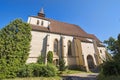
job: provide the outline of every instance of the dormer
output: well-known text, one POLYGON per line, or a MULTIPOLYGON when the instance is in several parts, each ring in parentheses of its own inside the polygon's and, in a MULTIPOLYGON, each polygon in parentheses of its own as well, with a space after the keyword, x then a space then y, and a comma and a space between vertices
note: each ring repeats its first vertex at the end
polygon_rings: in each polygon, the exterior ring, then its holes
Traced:
POLYGON ((50 24, 50 20, 49 22, 46 18, 45 20, 45 16, 43 8, 42 8, 38 14, 38 16, 32 16, 28 18, 28 23, 34 25, 42 27, 44 27, 48 28, 50 24))

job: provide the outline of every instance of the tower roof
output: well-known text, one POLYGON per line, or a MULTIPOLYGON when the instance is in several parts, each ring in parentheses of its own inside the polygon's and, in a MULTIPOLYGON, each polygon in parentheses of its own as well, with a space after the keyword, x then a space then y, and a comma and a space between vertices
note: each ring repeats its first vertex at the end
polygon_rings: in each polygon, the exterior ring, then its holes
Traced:
POLYGON ((44 9, 42 7, 39 13, 44 14, 44 9))
POLYGON ((38 14, 38 16, 43 17, 45 17, 44 9, 42 7, 38 14))

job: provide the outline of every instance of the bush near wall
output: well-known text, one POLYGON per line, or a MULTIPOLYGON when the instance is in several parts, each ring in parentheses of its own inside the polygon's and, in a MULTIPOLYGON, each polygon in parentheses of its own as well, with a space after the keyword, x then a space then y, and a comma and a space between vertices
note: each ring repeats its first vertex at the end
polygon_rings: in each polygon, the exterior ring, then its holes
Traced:
POLYGON ((57 72, 57 71, 56 67, 50 64, 46 65, 34 63, 30 64, 26 64, 24 67, 20 67, 22 68, 18 71, 18 75, 16 76, 21 77, 51 77, 52 75, 52 77, 55 76, 56 76, 57 72))
POLYGON ((44 64, 45 62, 44 63, 45 60, 43 56, 42 55, 38 57, 37 63, 40 64, 44 64))
POLYGON ((47 55, 47 62, 49 63, 53 63, 53 52, 51 51, 49 51, 47 55))
POLYGON ((59 61, 59 71, 64 71, 68 68, 67 67, 65 64, 65 60, 62 58, 60 58, 59 61))

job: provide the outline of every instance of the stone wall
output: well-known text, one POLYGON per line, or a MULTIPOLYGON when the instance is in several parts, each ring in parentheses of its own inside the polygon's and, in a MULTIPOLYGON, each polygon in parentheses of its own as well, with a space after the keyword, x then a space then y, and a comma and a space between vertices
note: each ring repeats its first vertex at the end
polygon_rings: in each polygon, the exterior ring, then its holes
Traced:
MULTIPOLYGON (((26 63, 35 63, 37 62, 37 58, 41 55, 47 55, 48 51, 52 51, 54 50, 54 40, 57 39, 60 44, 60 39, 63 38, 63 49, 64 53, 63 51, 64 55, 63 56, 66 63, 66 65, 77 65, 76 61, 76 57, 77 57, 75 54, 74 49, 73 36, 69 36, 57 34, 50 33, 44 32, 35 31, 31 31, 32 37, 30 52, 29 57, 26 63), (73 49, 72 50, 72 54, 70 58, 68 55, 68 42, 69 40, 72 44, 73 49)), ((90 55, 92 56, 94 63, 96 66, 96 62, 94 54, 95 54, 95 51, 93 43, 81 42, 82 50, 82 54, 84 59, 84 63, 87 70, 87 71, 89 70, 88 67, 87 56, 90 55)), ((100 55, 100 56, 103 60, 105 57, 105 50, 107 50, 103 47, 97 47, 99 51, 100 55)), ((59 59, 59 56, 55 56, 53 51, 54 58, 54 60, 59 59)), ((61 51, 62 51, 60 47, 59 48, 59 55, 61 55, 61 51)))

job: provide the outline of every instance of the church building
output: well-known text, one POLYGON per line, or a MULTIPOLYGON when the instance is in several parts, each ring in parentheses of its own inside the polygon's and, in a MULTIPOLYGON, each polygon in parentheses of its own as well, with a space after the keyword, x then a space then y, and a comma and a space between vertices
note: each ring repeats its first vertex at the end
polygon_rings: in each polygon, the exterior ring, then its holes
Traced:
POLYGON ((47 57, 46 57, 48 52, 51 51, 53 52, 53 62, 56 66, 57 65, 59 64, 59 60, 62 56, 65 61, 66 66, 68 66, 68 68, 80 68, 84 70, 89 71, 93 69, 97 66, 101 64, 106 58, 106 50, 104 46, 100 40, 94 35, 86 32, 79 26, 74 24, 71 24, 55 20, 51 19, 45 17, 45 14, 43 9, 41 9, 37 16, 31 16, 28 18, 28 22, 31 26, 32 28, 31 35, 32 33, 31 47, 29 57, 27 60, 27 63, 36 63, 38 59, 39 56, 44 56, 45 62, 47 65, 47 57))

